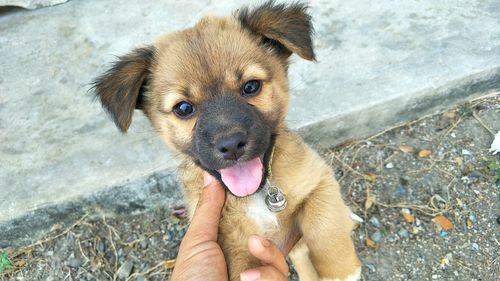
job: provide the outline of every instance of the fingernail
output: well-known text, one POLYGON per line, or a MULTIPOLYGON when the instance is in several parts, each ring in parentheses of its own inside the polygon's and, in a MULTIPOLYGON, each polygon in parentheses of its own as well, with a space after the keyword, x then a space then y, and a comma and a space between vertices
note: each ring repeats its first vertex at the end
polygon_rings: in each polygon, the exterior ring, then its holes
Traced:
POLYGON ((240 280, 243 281, 254 281, 259 280, 261 275, 260 271, 254 269, 250 269, 252 270, 249 270, 240 274, 240 280))
POLYGON ((206 187, 212 182, 213 178, 211 175, 205 172, 204 175, 204 187, 206 187))
POLYGON ((259 237, 262 245, 267 248, 267 247, 271 246, 271 242, 268 240, 262 237, 259 237))

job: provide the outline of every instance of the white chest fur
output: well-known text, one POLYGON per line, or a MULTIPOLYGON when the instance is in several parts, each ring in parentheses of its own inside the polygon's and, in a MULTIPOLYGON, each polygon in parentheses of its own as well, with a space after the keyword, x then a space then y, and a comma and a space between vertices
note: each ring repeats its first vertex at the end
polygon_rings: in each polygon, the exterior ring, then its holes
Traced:
POLYGON ((270 211, 265 203, 265 191, 259 191, 250 199, 246 209, 248 217, 252 219, 259 228, 260 234, 270 234, 276 232, 280 227, 278 218, 276 213, 270 211))

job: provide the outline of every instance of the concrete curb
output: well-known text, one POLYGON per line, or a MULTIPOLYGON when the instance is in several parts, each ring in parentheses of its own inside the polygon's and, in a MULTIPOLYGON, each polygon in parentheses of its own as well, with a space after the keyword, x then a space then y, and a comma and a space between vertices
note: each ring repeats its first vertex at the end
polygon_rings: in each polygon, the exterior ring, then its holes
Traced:
POLYGON ((406 97, 400 97, 367 107, 361 110, 344 114, 303 127, 298 130, 307 142, 316 147, 325 147, 334 146, 350 139, 356 139, 368 136, 394 125, 401 124, 429 114, 440 112, 470 100, 481 96, 490 91, 500 90, 500 66, 492 69, 471 75, 465 78, 453 81, 437 88, 428 89, 415 93, 410 94, 406 97))
MULTIPOLYGON (((81 197, 71 201, 43 207, 32 211, 22 217, 0 224, 0 248, 26 245, 41 238, 50 228, 53 224, 60 223, 70 224, 85 214, 96 215, 102 214, 111 215, 139 212, 157 208, 171 208, 176 205, 182 204, 182 195, 175 174, 174 170, 165 170, 144 177, 102 190, 86 197, 81 197)), ((366 107, 362 110, 348 113, 304 127, 298 130, 308 143, 316 147, 324 148, 333 146, 351 139, 356 139, 367 136, 394 125, 410 121, 429 114, 440 112, 472 99, 479 97, 490 91, 500 90, 500 67, 487 70, 437 88, 429 89, 404 97, 366 107)))
POLYGON ((168 209, 182 203, 182 193, 178 185, 174 170, 164 170, 119 185, 103 189, 90 195, 59 204, 50 205, 31 211, 21 217, 0 224, 0 248, 26 245, 38 240, 56 223, 64 223, 67 227, 86 214, 90 216, 104 215, 108 216, 135 213, 157 208, 164 208, 168 209))

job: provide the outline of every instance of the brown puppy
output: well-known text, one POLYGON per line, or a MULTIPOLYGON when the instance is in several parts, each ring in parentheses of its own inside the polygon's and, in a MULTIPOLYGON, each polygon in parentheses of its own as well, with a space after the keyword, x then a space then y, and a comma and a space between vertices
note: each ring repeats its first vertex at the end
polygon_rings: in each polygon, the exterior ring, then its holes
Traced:
POLYGON ((142 109, 166 144, 182 158, 181 174, 186 198, 191 211, 196 206, 203 183, 203 171, 209 172, 221 181, 228 191, 219 230, 219 239, 227 260, 231 280, 236 280, 242 271, 259 265, 248 252, 246 244, 249 234, 261 234, 280 246, 284 245, 292 231, 300 231, 303 237, 292 256, 302 280, 357 280, 360 273, 360 263, 355 252, 351 238, 352 223, 349 210, 341 198, 340 189, 328 165, 297 136, 286 128, 284 121, 289 100, 287 74, 289 56, 294 53, 307 60, 315 59, 311 41, 312 27, 305 5, 297 3, 286 5, 271 1, 254 9, 243 8, 230 17, 204 17, 195 27, 162 36, 151 45, 134 51, 117 62, 102 76, 95 81, 95 93, 121 130, 125 133, 129 127, 134 109, 142 109), (266 196, 273 192, 286 197, 287 203, 283 210, 273 213, 266 204, 266 196), (306 268, 312 263, 314 269, 306 268))

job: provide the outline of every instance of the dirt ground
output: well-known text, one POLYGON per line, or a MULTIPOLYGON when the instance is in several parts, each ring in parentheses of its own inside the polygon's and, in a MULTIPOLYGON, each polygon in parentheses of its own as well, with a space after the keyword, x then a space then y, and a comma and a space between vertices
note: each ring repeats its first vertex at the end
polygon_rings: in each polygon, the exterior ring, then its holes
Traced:
MULTIPOLYGON (((469 103, 447 112, 427 117, 395 128, 363 140, 352 141, 323 152, 324 158, 330 161, 340 183, 346 200, 361 221, 353 234, 358 252, 363 263, 363 280, 500 280, 500 202, 499 198, 500 176, 500 155, 493 156, 488 150, 496 132, 500 131, 500 96, 496 95, 469 103)), ((180 206, 174 209, 159 209, 140 214, 115 217, 85 216, 71 226, 55 225, 45 239, 25 247, 0 249, 0 280, 135 280, 167 280, 174 264, 178 246, 187 226, 184 209, 180 206)), ((292 273, 291 280, 297 279, 292 273)))

